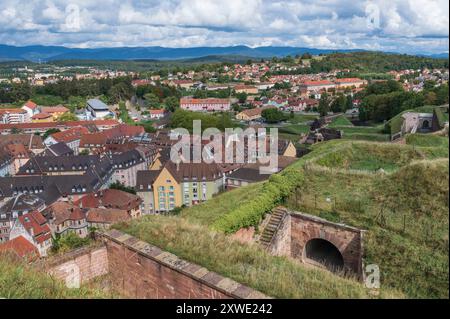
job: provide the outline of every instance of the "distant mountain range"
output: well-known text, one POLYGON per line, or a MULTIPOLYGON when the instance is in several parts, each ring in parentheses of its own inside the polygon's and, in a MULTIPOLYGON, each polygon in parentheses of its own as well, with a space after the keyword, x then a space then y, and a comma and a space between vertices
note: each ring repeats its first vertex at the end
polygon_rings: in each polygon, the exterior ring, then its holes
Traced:
MULTIPOLYGON (((94 48, 90 49, 76 48, 70 48, 59 46, 28 46, 20 47, 5 45, 0 45, 0 61, 21 61, 44 62, 60 60, 141 60, 139 59, 164 60, 195 59, 210 56, 236 56, 257 58, 284 57, 289 55, 293 56, 308 52, 314 55, 331 53, 336 52, 347 52, 364 51, 362 50, 329 50, 309 48, 291 47, 276 47, 272 46, 252 48, 246 46, 214 47, 178 48, 150 47, 129 47, 107 48, 94 48)), ((428 56, 435 58, 448 58, 448 53, 428 56)))

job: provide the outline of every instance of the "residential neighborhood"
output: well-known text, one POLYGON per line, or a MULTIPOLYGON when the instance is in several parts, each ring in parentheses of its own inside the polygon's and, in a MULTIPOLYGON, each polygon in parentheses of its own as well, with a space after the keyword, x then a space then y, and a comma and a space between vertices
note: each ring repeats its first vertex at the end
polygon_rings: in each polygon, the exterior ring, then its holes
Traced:
MULTIPOLYGON (((336 316, 336 303, 327 307, 326 300, 339 299, 343 307, 348 299, 365 299, 374 315, 385 315, 385 305, 375 303, 383 299, 412 299, 428 313, 420 299, 449 299, 449 74, 448 3, 443 0, 342 1, 268 0, 73 1, 49 0, 0 0, 0 304, 9 299, 115 299, 105 309, 123 317, 122 299, 175 299, 171 302, 138 303, 165 317, 290 317, 297 310, 336 316)), ((58 310, 44 306, 14 307, 15 313, 40 309, 51 315, 58 310)), ((57 313, 62 317, 70 306, 57 313)), ((413 302, 406 307, 414 313, 413 302)))

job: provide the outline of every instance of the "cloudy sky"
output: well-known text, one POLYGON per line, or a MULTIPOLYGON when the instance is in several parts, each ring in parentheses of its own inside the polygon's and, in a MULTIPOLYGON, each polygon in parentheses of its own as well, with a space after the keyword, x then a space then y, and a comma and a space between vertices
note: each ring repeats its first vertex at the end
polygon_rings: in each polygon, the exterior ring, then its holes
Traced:
POLYGON ((447 0, 272 0, 68 0, 0 0, 0 43, 12 45, 62 45, 72 47, 160 46, 170 47, 221 46, 239 45, 258 46, 274 45, 279 46, 295 46, 334 49, 357 48, 412 53, 435 53, 448 52, 449 38, 449 5, 447 0))

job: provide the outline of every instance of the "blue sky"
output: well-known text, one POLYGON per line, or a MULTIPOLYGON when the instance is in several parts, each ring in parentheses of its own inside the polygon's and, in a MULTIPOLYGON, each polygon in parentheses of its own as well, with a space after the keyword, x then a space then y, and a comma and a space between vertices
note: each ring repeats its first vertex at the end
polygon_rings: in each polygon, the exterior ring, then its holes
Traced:
POLYGON ((12 45, 61 45, 73 47, 161 46, 168 47, 223 46, 237 45, 260 46, 295 46, 332 49, 357 49, 379 50, 410 53, 437 53, 448 52, 449 38, 449 5, 447 0, 297 0, 170 0, 164 1, 142 0, 0 0, 0 43, 12 45))

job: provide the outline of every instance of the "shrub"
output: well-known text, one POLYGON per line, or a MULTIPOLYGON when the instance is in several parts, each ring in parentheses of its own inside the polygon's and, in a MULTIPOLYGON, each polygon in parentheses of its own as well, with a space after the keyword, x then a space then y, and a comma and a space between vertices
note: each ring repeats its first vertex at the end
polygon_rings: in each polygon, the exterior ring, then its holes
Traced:
POLYGON ((227 233, 232 233, 242 228, 253 226, 257 226, 266 213, 270 211, 290 195, 293 190, 303 181, 303 176, 298 170, 292 169, 285 169, 282 173, 272 175, 269 179, 263 186, 261 192, 255 197, 219 219, 212 225, 212 228, 227 233))

